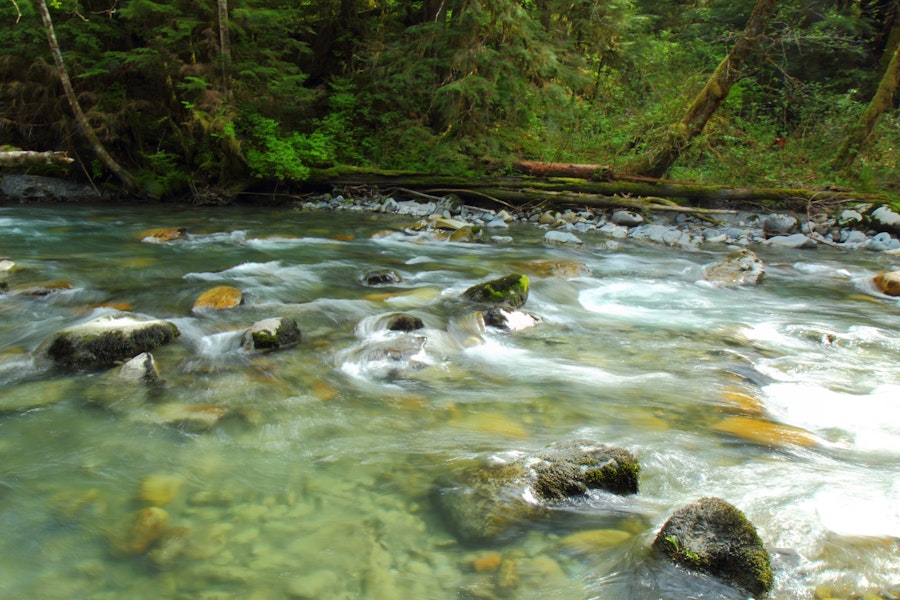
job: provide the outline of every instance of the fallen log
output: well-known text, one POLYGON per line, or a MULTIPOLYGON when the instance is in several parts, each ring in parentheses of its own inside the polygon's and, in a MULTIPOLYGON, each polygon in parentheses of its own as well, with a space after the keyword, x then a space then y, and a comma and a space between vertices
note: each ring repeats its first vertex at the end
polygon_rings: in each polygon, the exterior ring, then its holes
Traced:
POLYGON ((67 164, 75 161, 64 151, 26 151, 16 150, 14 151, 0 151, 0 167, 19 166, 29 164, 67 164))
POLYGON ((540 193, 562 192, 586 194, 608 197, 652 197, 678 199, 683 203, 691 201, 706 204, 759 202, 790 206, 795 208, 813 203, 865 202, 882 204, 890 201, 888 194, 863 193, 840 190, 828 190, 764 187, 736 187, 709 185, 640 178, 627 175, 615 175, 613 180, 599 181, 563 177, 501 176, 463 177, 434 175, 415 172, 385 171, 344 167, 315 171, 309 180, 310 184, 341 186, 366 186, 384 188, 403 188, 425 193, 429 190, 454 189, 460 195, 470 192, 472 196, 487 195, 509 202, 502 194, 527 190, 531 201, 539 201, 540 193))

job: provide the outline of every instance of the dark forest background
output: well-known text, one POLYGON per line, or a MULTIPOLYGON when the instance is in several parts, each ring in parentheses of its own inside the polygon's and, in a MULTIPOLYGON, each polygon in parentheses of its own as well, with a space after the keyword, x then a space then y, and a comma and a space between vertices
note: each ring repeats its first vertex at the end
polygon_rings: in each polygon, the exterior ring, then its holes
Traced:
MULTIPOLYGON (((168 0, 59 0, 48 4, 61 54, 87 123, 78 123, 61 85, 38 0, 1 0, 0 15, 0 145, 27 150, 66 150, 77 161, 65 168, 72 177, 111 183, 113 176, 82 135, 87 127, 132 177, 142 194, 160 198, 212 189, 233 193, 260 179, 289 187, 308 178, 313 169, 342 165, 472 176, 502 169, 516 159, 605 164, 620 170, 656 149, 739 38, 756 3, 752 0, 423 0, 412 2, 369 0, 168 0)), ((900 113, 895 93, 872 133, 846 165, 832 161, 846 133, 864 112, 884 79, 899 33, 897 0, 789 0, 780 2, 724 102, 665 174, 672 179, 738 185, 772 184, 800 187, 839 185, 874 191, 900 189, 897 161, 900 140, 900 113)))

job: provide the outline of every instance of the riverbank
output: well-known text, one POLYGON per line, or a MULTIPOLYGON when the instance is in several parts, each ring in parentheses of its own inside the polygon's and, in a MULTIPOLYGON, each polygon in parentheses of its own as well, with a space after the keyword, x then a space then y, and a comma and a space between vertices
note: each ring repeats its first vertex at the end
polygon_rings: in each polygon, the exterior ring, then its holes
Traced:
MULTIPOLYGON (((749 247, 767 245, 785 248, 806 249, 827 246, 849 251, 900 252, 900 215, 886 206, 850 201, 808 206, 806 212, 768 207, 738 208, 731 203, 705 209, 702 213, 681 212, 677 210, 636 210, 586 207, 548 208, 543 205, 521 207, 484 200, 478 205, 464 203, 458 196, 431 197, 402 190, 393 196, 370 191, 361 194, 358 188, 347 188, 342 192, 305 196, 270 196, 267 201, 304 211, 352 211, 405 215, 421 221, 414 226, 416 231, 440 230, 453 232, 468 228, 457 240, 506 242, 505 230, 515 223, 530 224, 547 230, 545 241, 550 244, 579 246, 583 243, 580 234, 599 234, 606 238, 605 247, 613 251, 623 239, 640 240, 689 251, 726 246, 749 247)), ((0 203, 122 203, 122 198, 106 196, 95 188, 54 178, 28 175, 8 175, 0 179, 0 203)))

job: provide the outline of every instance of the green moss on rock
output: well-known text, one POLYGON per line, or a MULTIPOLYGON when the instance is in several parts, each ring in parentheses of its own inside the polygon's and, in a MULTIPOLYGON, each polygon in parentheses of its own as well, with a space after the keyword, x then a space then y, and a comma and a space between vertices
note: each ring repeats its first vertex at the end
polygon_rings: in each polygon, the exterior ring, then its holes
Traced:
POLYGON ((469 301, 495 305, 504 305, 514 308, 519 308, 524 305, 527 300, 530 281, 527 276, 522 274, 512 274, 501 278, 474 285, 463 292, 463 298, 469 301))
POLYGON ((754 526, 741 511, 720 498, 702 498, 697 502, 675 511, 657 535, 653 547, 674 562, 691 569, 708 573, 731 585, 739 587, 755 595, 763 594, 771 588, 774 577, 769 554, 763 545, 754 526))
POLYGON ((621 495, 637 494, 640 465, 632 454, 624 449, 591 442, 587 440, 577 440, 552 446, 540 454, 541 461, 533 467, 535 478, 533 486, 536 496, 545 500, 558 500, 585 493, 592 489, 598 489, 621 495))

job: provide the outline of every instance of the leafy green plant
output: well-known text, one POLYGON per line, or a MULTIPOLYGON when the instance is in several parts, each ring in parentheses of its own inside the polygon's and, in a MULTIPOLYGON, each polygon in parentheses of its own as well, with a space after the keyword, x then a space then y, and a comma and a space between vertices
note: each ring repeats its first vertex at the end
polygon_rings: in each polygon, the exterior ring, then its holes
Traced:
POLYGON ((296 132, 286 132, 275 119, 265 117, 250 109, 246 109, 236 125, 237 134, 245 141, 244 157, 254 177, 275 179, 281 181, 302 181, 310 177, 310 166, 323 166, 331 162, 334 156, 334 140, 323 133, 318 131, 307 134, 296 132))

